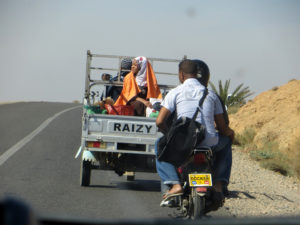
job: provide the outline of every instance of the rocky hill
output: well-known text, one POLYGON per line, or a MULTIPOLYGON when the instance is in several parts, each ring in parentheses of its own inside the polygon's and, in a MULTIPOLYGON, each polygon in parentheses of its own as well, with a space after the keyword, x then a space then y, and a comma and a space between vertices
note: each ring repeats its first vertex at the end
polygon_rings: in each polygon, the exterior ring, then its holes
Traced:
POLYGON ((296 144, 300 139, 300 80, 291 80, 286 84, 279 87, 275 87, 259 95, 242 107, 237 113, 230 116, 231 126, 238 134, 242 134, 245 130, 250 128, 255 131, 254 141, 259 148, 267 141, 278 143, 279 150, 290 155, 300 152, 300 148, 296 144))
MULTIPOLYGON (((263 168, 252 158, 248 154, 244 154, 245 150, 235 146, 233 150, 233 164, 229 188, 230 192, 230 196, 226 199, 225 208, 231 214, 237 217, 247 217, 256 216, 260 217, 285 216, 300 216, 300 180, 295 177, 289 177, 283 176, 276 172, 263 168)), ((230 126, 235 130, 236 134, 242 134, 247 130, 252 129, 254 132, 254 142, 258 149, 262 149, 266 142, 272 143, 276 143, 276 150, 280 151, 282 156, 288 156, 288 161, 283 158, 284 164, 294 164, 295 170, 299 170, 300 148, 300 80, 292 80, 286 84, 279 87, 275 87, 268 91, 262 93, 246 104, 235 114, 230 115, 230 126)), ((249 153, 254 149, 250 148, 249 153)))

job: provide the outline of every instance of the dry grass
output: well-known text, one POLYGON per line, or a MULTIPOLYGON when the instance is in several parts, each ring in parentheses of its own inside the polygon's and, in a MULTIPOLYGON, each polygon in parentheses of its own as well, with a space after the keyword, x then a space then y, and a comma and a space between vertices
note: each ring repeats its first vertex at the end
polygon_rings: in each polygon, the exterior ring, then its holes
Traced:
POLYGON ((252 128, 248 128, 244 130, 242 134, 236 134, 234 142, 234 144, 238 145, 244 148, 250 145, 250 146, 253 145, 253 141, 255 136, 256 136, 256 131, 252 128))
POLYGON ((227 111, 229 115, 232 114, 234 114, 238 112, 238 110, 242 107, 238 105, 232 105, 234 106, 229 106, 227 111))
POLYGON ((298 140, 293 143, 292 148, 294 153, 294 157, 291 157, 291 161, 295 171, 295 173, 299 179, 300 177, 300 137, 298 140))
POLYGON ((0 105, 11 104, 18 103, 22 101, 9 101, 7 102, 0 102, 0 105))
POLYGON ((261 162, 260 161, 260 165, 264 168, 277 172, 285 176, 293 176, 294 174, 293 168, 292 168, 286 160, 282 160, 281 158, 273 158, 275 159, 265 160, 261 162))
POLYGON ((295 175, 296 171, 298 170, 297 174, 300 174, 300 167, 299 163, 296 163, 300 161, 300 152, 297 159, 295 159, 295 166, 296 164, 298 169, 296 169, 292 165, 291 160, 284 154, 279 150, 279 146, 277 142, 271 141, 269 137, 265 137, 264 144, 262 147, 258 147, 254 142, 254 139, 256 135, 256 131, 252 128, 248 128, 241 134, 237 134, 236 137, 235 144, 240 145, 243 149, 245 151, 249 153, 251 158, 259 162, 262 167, 279 173, 286 176, 291 176, 295 175))
POLYGON ((269 141, 265 142, 264 146, 258 149, 251 151, 250 154, 251 158, 252 158, 258 161, 262 167, 279 173, 285 176, 293 176, 295 172, 291 166, 290 160, 288 158, 285 154, 279 151, 278 147, 278 143, 269 141))

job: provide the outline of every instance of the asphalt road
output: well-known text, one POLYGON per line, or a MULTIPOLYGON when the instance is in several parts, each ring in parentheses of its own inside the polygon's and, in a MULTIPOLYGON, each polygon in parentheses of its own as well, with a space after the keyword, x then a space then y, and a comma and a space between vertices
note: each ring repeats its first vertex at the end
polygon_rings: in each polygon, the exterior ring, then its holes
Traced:
MULTIPOLYGON (((114 220, 177 218, 179 213, 174 209, 158 207, 161 200, 160 191, 160 182, 157 174, 141 173, 136 173, 136 180, 132 182, 126 181, 126 177, 120 177, 112 171, 92 171, 91 187, 80 187, 79 182, 80 159, 73 159, 80 144, 81 130, 81 115, 82 111, 80 105, 73 104, 36 102, 34 103, 18 103, 6 105, 0 105, 0 156, 42 124, 47 119, 64 110, 75 106, 79 107, 63 113, 55 118, 29 141, 0 165, 0 197, 11 196, 21 199, 30 204, 38 215, 59 217, 63 216, 79 218, 114 220)), ((211 218, 228 216, 230 215, 224 208, 210 214, 211 218)))

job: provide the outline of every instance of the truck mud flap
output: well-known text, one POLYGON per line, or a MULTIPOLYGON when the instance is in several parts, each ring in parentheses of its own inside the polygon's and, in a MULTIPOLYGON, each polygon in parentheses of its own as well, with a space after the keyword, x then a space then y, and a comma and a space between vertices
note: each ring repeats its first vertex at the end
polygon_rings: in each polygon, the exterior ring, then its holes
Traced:
POLYGON ((97 160, 93 153, 94 152, 84 150, 83 154, 82 155, 82 160, 93 162, 96 162, 97 160))

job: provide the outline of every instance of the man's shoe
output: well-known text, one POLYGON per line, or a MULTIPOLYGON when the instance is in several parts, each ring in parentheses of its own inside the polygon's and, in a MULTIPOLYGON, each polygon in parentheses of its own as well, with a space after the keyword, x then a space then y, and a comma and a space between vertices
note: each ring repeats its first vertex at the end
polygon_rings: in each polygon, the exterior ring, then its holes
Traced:
POLYGON ((179 198, 181 197, 177 196, 175 196, 167 199, 163 199, 160 204, 161 207, 178 207, 179 205, 180 200, 179 198))
POLYGON ((215 211, 221 207, 222 207, 225 201, 224 194, 223 196, 222 192, 213 192, 212 195, 212 201, 211 205, 208 206, 207 211, 207 212, 211 211, 215 211))
POLYGON ((173 200, 167 200, 163 199, 160 204, 160 207, 171 207, 173 204, 173 200))
POLYGON ((222 190, 224 196, 227 197, 230 195, 227 185, 223 185, 222 190))

